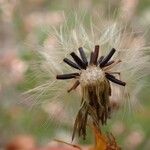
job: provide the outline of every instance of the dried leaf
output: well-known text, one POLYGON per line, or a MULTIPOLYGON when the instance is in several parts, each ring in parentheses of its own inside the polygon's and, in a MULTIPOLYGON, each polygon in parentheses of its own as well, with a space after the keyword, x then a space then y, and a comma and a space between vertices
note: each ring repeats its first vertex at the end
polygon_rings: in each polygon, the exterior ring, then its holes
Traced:
POLYGON ((89 149, 90 150, 120 150, 122 149, 118 146, 114 137, 112 134, 108 134, 107 136, 102 134, 102 132, 95 126, 93 127, 95 138, 95 145, 94 147, 89 149))

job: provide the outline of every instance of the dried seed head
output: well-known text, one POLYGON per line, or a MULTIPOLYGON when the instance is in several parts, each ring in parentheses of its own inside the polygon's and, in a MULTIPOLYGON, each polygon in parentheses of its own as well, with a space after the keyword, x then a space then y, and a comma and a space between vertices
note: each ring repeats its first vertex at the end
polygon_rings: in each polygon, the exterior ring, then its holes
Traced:
POLYGON ((139 90, 142 86, 142 78, 149 74, 149 55, 145 52, 150 49, 144 44, 144 39, 141 35, 132 33, 127 31, 125 27, 121 26, 115 22, 108 25, 102 23, 106 21, 101 21, 101 24, 97 25, 90 21, 91 28, 87 31, 86 24, 82 25, 82 19, 76 16, 73 24, 70 28, 69 21, 66 19, 64 25, 59 28, 58 30, 54 27, 48 34, 49 39, 46 41, 55 41, 52 43, 46 43, 43 47, 39 46, 33 49, 40 49, 39 53, 43 56, 42 62, 40 64, 38 63, 36 71, 36 77, 42 77, 37 79, 40 85, 28 92, 34 94, 34 99, 40 99, 44 104, 43 100, 47 100, 46 103, 59 103, 64 104, 63 110, 67 112, 66 114, 70 114, 70 110, 74 112, 67 118, 72 119, 76 113, 78 105, 70 105, 70 100, 72 95, 67 93, 66 91, 70 92, 79 86, 81 86, 82 92, 82 98, 84 100, 81 106, 80 111, 77 118, 77 128, 79 133, 83 133, 85 136, 85 123, 83 123, 83 117, 85 121, 87 116, 85 113, 86 111, 91 116, 96 123, 100 118, 100 122, 105 123, 108 117, 108 109, 109 98, 110 94, 112 100, 113 98, 118 105, 118 101, 124 103, 129 102, 129 104, 133 102, 135 104, 139 90), (90 65, 92 66, 87 66, 87 59, 85 58, 85 54, 89 55, 91 52, 90 50, 99 42, 101 47, 100 55, 102 55, 98 60, 101 68, 97 69, 98 67, 95 66, 97 57, 98 47, 94 48, 97 49, 91 54, 90 65), (76 80, 74 84, 68 91, 68 82, 63 82, 56 81, 56 74, 61 74, 74 71, 74 69, 79 69, 76 71, 80 74, 66 74, 58 77, 71 79, 76 80), (108 49, 115 47, 117 51, 113 57, 112 56, 115 51, 113 48, 107 57, 104 57, 103 55, 107 55, 108 49), (126 88, 120 88, 116 83, 120 85, 125 86, 125 82, 120 82, 120 73, 122 79, 127 82, 126 88), (65 58, 71 53, 73 58, 71 61, 65 58), (115 66, 113 66, 121 61, 114 61, 121 58, 122 62, 115 66), (104 86, 104 92, 99 92, 102 88, 104 86), (102 83, 103 71, 105 76, 102 83), (108 61, 111 56, 114 60, 108 61), (83 53, 82 45, 86 53, 83 53), (80 53, 80 59, 76 55, 80 53), (90 79, 90 83, 84 76, 90 79), (101 104, 106 107, 102 109, 101 104), (91 103, 90 99, 95 99, 91 103), (64 65, 63 61, 68 64, 64 65), (71 65, 73 68, 66 66, 71 65), (76 51, 79 47, 79 52, 76 51), (71 52, 75 49, 74 53, 71 52), (77 62, 73 62, 74 59, 77 62), (91 87, 89 85, 95 85, 91 87), (112 88, 110 89, 110 84, 112 88), (90 91, 95 91, 93 93, 90 91), (102 103, 97 103, 100 101, 102 103), (116 73, 121 72, 118 74, 116 73))
POLYGON ((77 131, 79 136, 83 136, 84 139, 86 135, 86 126, 88 121, 88 117, 92 118, 92 122, 98 126, 99 126, 100 122, 102 125, 106 124, 107 120, 110 116, 110 110, 109 97, 111 94, 111 89, 109 81, 113 82, 119 85, 125 86, 125 82, 115 78, 112 74, 115 73, 109 70, 112 68, 121 61, 109 61, 112 57, 116 50, 113 48, 104 58, 100 57, 98 60, 99 50, 99 45, 96 45, 94 50, 95 51, 91 53, 89 64, 86 57, 86 56, 82 47, 78 48, 81 58, 75 53, 73 52, 70 54, 74 60, 76 62, 73 62, 70 60, 66 58, 64 59, 66 64, 73 68, 79 69, 79 73, 74 73, 58 75, 55 77, 58 79, 65 80, 74 78, 77 80, 74 84, 68 91, 69 92, 75 89, 79 85, 81 86, 82 94, 81 108, 80 108, 75 121, 74 125, 74 129, 72 137, 72 141, 73 140, 76 132, 77 131), (80 66, 78 67, 74 67, 75 65, 80 66))

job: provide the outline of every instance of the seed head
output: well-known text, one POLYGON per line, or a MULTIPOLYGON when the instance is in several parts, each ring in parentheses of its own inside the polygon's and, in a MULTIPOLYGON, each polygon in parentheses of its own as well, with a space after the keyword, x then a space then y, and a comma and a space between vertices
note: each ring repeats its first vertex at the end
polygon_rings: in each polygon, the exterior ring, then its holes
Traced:
POLYGON ((55 78, 63 80, 75 78, 76 80, 75 84, 67 91, 69 92, 74 89, 81 84, 82 96, 81 107, 77 115, 76 120, 74 124, 74 129, 72 139, 73 140, 76 131, 76 129, 79 135, 79 136, 83 136, 84 139, 86 135, 86 126, 88 121, 88 117, 92 118, 92 122, 98 126, 99 126, 100 121, 102 125, 106 124, 107 120, 110 116, 110 105, 109 96, 111 96, 111 89, 109 81, 113 82, 119 85, 125 86, 127 84, 126 83, 116 78, 111 74, 116 74, 116 72, 108 71, 112 68, 120 62, 122 61, 118 60, 116 61, 114 60, 110 61, 111 57, 112 57, 116 50, 114 48, 105 56, 106 57, 102 56, 99 57, 99 45, 96 45, 94 51, 92 51, 90 57, 90 61, 88 62, 84 51, 82 47, 78 48, 81 58, 73 52, 70 54, 74 60, 74 62, 66 58, 64 59, 67 64, 72 67, 80 71, 74 73, 58 75, 55 78))
POLYGON ((90 29, 87 31, 86 25, 82 23, 81 19, 75 18, 75 24, 69 27, 69 21, 65 20, 64 24, 58 29, 53 27, 48 34, 49 39, 45 40, 43 47, 38 45, 40 55, 42 55, 42 60, 37 66, 38 76, 39 86, 38 86, 28 92, 33 93, 36 100, 40 98, 42 105, 45 98, 46 103, 61 103, 64 111, 72 117, 68 119, 73 118, 74 112, 70 114, 69 110, 73 110, 77 111, 77 107, 73 105, 69 105, 71 101, 73 91, 80 86, 81 90, 81 105, 75 121, 74 132, 76 132, 84 137, 86 134, 85 128, 86 130, 87 121, 90 117, 94 121, 96 125, 102 124, 106 124, 107 120, 110 116, 110 109, 112 109, 110 102, 114 99, 118 107, 120 102, 123 104, 128 102, 131 104, 137 102, 137 97, 139 90, 142 86, 142 79, 149 74, 149 56, 147 52, 150 49, 145 44, 143 37, 139 34, 129 33, 126 28, 120 25, 115 22, 108 25, 100 25, 97 27, 92 21, 90 24, 90 29), (58 79, 62 79, 63 81, 56 81, 56 74, 58 79), (63 79, 69 79, 67 82, 63 79), (100 50, 98 49, 100 44, 100 50), (90 50, 94 48, 94 51, 90 50), (70 84, 74 84, 71 87, 70 84), (52 43, 48 41, 53 41, 52 43))

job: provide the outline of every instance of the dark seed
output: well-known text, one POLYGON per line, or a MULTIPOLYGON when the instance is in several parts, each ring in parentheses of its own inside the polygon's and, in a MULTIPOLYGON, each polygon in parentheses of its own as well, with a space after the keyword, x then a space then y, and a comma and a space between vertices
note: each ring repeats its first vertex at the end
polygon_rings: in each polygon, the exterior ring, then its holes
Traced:
POLYGON ((106 76, 106 78, 115 83, 120 85, 125 86, 126 84, 126 83, 122 81, 115 78, 116 77, 107 73, 106 76))
POLYGON ((111 58, 115 52, 116 50, 113 48, 109 53, 103 60, 100 64, 100 67, 104 67, 104 66, 111 58))
POLYGON ((56 79, 62 79, 62 80, 75 78, 81 74, 78 73, 69 73, 71 74, 66 74, 58 75, 57 74, 56 79))
POLYGON ((83 62, 86 64, 86 68, 88 64, 87 58, 84 51, 82 47, 80 47, 79 50, 79 52, 83 62))
POLYGON ((84 64, 84 62, 73 52, 70 54, 74 60, 82 69, 86 69, 86 64, 84 64))
POLYGON ((64 58, 63 61, 70 66, 76 69, 82 70, 81 69, 81 68, 76 64, 70 60, 66 58, 64 58))
POLYGON ((99 53, 99 45, 96 45, 95 48, 93 56, 93 64, 96 65, 97 64, 97 60, 99 53))

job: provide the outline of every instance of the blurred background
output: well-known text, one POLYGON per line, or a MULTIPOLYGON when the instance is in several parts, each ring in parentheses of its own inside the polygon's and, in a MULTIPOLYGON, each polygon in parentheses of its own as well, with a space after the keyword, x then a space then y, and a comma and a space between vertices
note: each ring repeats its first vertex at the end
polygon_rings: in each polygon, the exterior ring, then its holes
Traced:
MULTIPOLYGON (((133 30, 139 30, 145 33, 143 40, 149 45, 150 34, 149 30, 150 24, 150 0, 110 0, 112 1, 104 0, 78 0, 74 1, 68 0, 54 0, 56 1, 48 0, 0 0, 0 148, 4 147, 13 138, 19 136, 32 145, 34 145, 34 140, 41 146, 48 145, 53 137, 57 137, 65 140, 71 138, 72 128, 66 123, 59 124, 59 129, 54 120, 52 121, 49 116, 50 112, 46 110, 51 108, 44 108, 37 102, 36 107, 31 108, 30 106, 32 102, 32 97, 27 101, 22 93, 30 89, 36 85, 38 81, 34 79, 36 75, 32 71, 32 64, 39 59, 35 53, 35 49, 28 46, 27 41, 29 41, 31 45, 36 43, 41 44, 47 39, 47 34, 45 34, 44 29, 48 26, 53 26, 57 27, 63 23, 63 17, 64 13, 68 13, 72 10, 77 11, 79 15, 81 9, 86 11, 85 17, 87 18, 91 16, 91 14, 96 14, 98 9, 103 15, 106 22, 109 17, 127 23, 132 25, 133 30), (115 14, 113 13, 117 10, 115 14)), ((124 147, 124 149, 139 150, 150 150, 150 97, 149 90, 146 85, 140 92, 139 99, 143 106, 143 110, 140 112, 130 112, 128 115, 127 108, 125 113, 121 112, 117 113, 110 122, 107 128, 109 128, 116 137, 118 143, 124 147)), ((91 144, 92 138, 89 130, 89 133, 86 141, 80 141, 81 144, 91 144)), ((150 77, 145 77, 145 83, 150 83, 150 77)))

